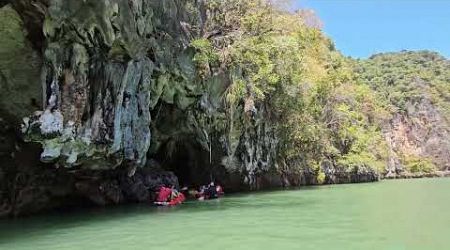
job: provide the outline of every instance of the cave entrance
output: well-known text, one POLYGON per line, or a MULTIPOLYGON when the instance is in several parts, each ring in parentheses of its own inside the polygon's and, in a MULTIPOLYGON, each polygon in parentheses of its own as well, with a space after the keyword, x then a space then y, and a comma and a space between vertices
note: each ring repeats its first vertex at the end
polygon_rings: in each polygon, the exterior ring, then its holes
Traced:
POLYGON ((163 144, 154 158, 160 163, 164 170, 172 171, 179 179, 180 186, 197 187, 208 183, 214 179, 213 168, 209 158, 209 152, 205 150, 193 138, 182 140, 170 140, 163 144))
POLYGON ((157 161, 164 170, 171 171, 177 176, 181 186, 196 187, 207 184, 212 181, 215 181, 222 184, 227 180, 228 176, 225 169, 221 164, 222 157, 225 153, 220 146, 215 146, 222 143, 218 140, 220 134, 209 134, 213 141, 212 153, 203 145, 199 141, 198 134, 192 128, 190 113, 182 110, 171 104, 160 103, 156 109, 152 112, 153 122, 152 130, 158 144, 154 144, 149 157, 157 161))

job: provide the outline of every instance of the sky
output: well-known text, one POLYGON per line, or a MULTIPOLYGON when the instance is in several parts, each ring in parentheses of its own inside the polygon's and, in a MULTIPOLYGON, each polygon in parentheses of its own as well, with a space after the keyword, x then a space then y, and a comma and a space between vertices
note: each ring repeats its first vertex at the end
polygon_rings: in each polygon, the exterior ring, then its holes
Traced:
POLYGON ((450 59, 450 0, 293 0, 295 8, 312 8, 323 22, 325 33, 335 41, 336 46, 343 54, 357 58, 366 58, 375 53, 408 50, 417 50, 426 49, 436 51, 450 59))

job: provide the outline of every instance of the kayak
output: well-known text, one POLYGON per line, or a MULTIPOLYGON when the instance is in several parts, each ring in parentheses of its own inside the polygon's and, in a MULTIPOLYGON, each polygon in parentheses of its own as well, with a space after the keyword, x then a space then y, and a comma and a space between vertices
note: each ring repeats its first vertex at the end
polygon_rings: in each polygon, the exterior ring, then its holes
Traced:
POLYGON ((154 202, 155 205, 164 206, 175 206, 180 204, 184 202, 186 198, 185 197, 182 193, 179 193, 177 197, 168 202, 164 202, 158 201, 154 202))

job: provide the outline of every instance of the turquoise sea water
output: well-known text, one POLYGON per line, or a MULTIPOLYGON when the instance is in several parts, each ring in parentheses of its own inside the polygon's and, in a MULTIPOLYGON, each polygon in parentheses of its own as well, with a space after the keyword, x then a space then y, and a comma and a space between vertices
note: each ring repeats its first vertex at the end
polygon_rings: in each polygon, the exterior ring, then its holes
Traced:
POLYGON ((21 219, 0 221, 0 249, 28 250, 91 250, 180 249, 280 249, 418 249, 450 249, 450 179, 421 179, 411 180, 384 181, 377 183, 327 186, 307 188, 297 190, 253 193, 229 196, 219 200, 200 202, 191 201, 176 208, 157 208, 145 206, 131 206, 91 210, 60 214, 54 214, 21 219))

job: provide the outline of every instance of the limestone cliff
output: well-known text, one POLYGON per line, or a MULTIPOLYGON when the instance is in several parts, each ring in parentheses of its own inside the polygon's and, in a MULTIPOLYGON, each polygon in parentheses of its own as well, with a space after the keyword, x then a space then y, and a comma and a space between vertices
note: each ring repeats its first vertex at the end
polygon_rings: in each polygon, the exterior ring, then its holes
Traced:
MULTIPOLYGON (((190 44, 192 39, 204 33, 204 3, 195 1, 121 1, 24 1, 15 2, 2 8, 5 15, 2 37, 2 57, 19 60, 13 63, 2 60, 2 88, 6 88, 2 105, 3 129, 8 132, 4 139, 2 155, 7 161, 2 163, 2 215, 15 215, 75 204, 114 204, 133 201, 151 201, 152 192, 159 184, 178 185, 178 180, 164 169, 172 170, 194 185, 210 181, 215 171, 224 172, 222 167, 209 168, 222 159, 224 148, 219 144, 221 135, 213 128, 212 121, 221 116, 222 96, 229 84, 227 73, 223 72, 204 79, 199 77, 193 61, 195 50, 190 44), (17 135, 21 118, 35 112, 21 124, 26 143, 17 135), (21 75, 11 70, 19 67, 21 75), (148 156, 162 163, 162 167, 148 156), (12 91, 22 91, 21 95, 12 91)), ((241 178, 238 174, 235 187, 240 187, 241 178)))
POLYGON ((389 163, 387 169, 387 177, 433 175, 436 170, 447 171, 449 166, 450 148, 449 139, 450 134, 448 92, 448 83, 450 79, 450 61, 436 53, 425 51, 418 52, 408 52, 380 54, 360 63, 359 72, 363 80, 368 84, 384 99, 391 114, 385 121, 383 127, 383 132, 389 147, 389 163))

